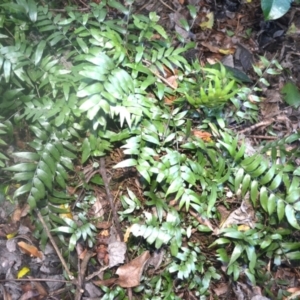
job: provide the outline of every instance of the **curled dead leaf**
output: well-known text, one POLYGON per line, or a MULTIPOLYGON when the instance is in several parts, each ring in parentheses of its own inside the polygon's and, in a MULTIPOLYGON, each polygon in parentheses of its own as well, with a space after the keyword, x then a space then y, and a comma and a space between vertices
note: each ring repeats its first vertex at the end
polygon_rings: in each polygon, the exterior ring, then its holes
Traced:
POLYGON ((117 283, 122 287, 126 288, 138 286, 140 283, 141 276, 145 265, 149 259, 150 255, 149 251, 145 251, 145 252, 127 264, 124 265, 118 268, 117 272, 116 272, 119 276, 117 283))

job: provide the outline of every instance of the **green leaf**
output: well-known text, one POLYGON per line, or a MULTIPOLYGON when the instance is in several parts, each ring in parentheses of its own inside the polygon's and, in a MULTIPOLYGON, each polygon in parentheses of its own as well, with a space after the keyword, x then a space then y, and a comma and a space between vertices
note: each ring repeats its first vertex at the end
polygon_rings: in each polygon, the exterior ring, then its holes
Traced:
POLYGON ((36 22, 37 18, 37 8, 36 1, 34 0, 28 0, 29 17, 32 22, 36 22))
POLYGON ((77 37, 76 40, 78 44, 84 53, 88 53, 89 51, 89 49, 87 45, 83 40, 82 38, 77 37))
POLYGON ((88 158, 90 157, 91 153, 91 146, 89 141, 88 138, 85 138, 82 144, 82 157, 81 162, 84 163, 85 163, 88 158))
POLYGON ((258 193, 258 181, 254 180, 251 183, 251 189, 250 194, 251 200, 254 206, 256 206, 256 204, 258 193))
POLYGON ((12 154, 15 158, 16 157, 32 161, 38 161, 40 157, 39 154, 31 152, 16 152, 12 154))
POLYGON ((74 233, 74 229, 70 227, 65 226, 62 226, 55 228, 50 231, 55 232, 62 232, 71 234, 74 233))
POLYGON ((237 243, 232 253, 229 264, 228 266, 229 266, 237 260, 241 255, 244 250, 244 247, 242 245, 238 244, 237 243))
POLYGON ((10 167, 4 168, 6 170, 16 172, 32 171, 36 170, 37 166, 37 164, 33 163, 21 163, 10 167))
POLYGON ((114 166, 113 168, 123 168, 128 167, 135 166, 137 165, 137 161, 134 159, 127 159, 123 161, 122 161, 114 166))
POLYGON ((244 177, 244 169, 240 168, 236 173, 234 182, 235 192, 237 192, 240 187, 240 185, 244 177))
POLYGON ((52 174, 48 174, 43 170, 39 168, 38 168, 36 172, 37 177, 38 177, 49 190, 52 190, 52 174))
POLYGON ((292 0, 261 0, 261 6, 264 16, 265 20, 273 20, 277 19, 281 17, 289 10, 291 6, 292 0))
POLYGON ((281 199, 279 199, 277 203, 277 215, 280 222, 283 218, 285 213, 285 202, 281 199))
POLYGON ((295 215, 295 211, 293 207, 294 206, 292 206, 288 204, 287 206, 286 204, 285 211, 285 215, 290 225, 297 229, 300 229, 300 227, 297 220, 295 215))
MULTIPOLYGON (((300 93, 297 87, 294 83, 290 82, 287 82, 281 90, 282 95, 283 93, 283 98, 286 103, 291 106, 297 109, 300 105, 300 93)), ((289 0, 285 0, 287 1, 289 0)))
POLYGON ((35 65, 39 65, 38 64, 40 61, 42 57, 43 53, 44 50, 46 45, 46 41, 45 40, 41 40, 36 49, 34 60, 35 61, 35 65))
POLYGON ((266 188, 266 187, 263 186, 260 190, 260 202, 263 209, 267 212, 268 210, 268 192, 266 188))
POLYGON ((251 180, 251 176, 248 174, 246 174, 243 179, 242 184, 242 197, 244 197, 247 192, 250 185, 251 180))
POLYGON ((12 178, 13 180, 20 181, 27 181, 32 180, 32 179, 34 176, 34 172, 23 172, 19 173, 16 173, 12 178))
POLYGON ((268 171, 260 180, 260 184, 263 185, 264 185, 270 182, 275 174, 276 166, 276 164, 273 164, 271 168, 268 171))
POLYGON ((208 197, 208 201, 207 214, 209 216, 211 215, 211 211, 215 204, 217 199, 217 187, 214 183, 211 188, 211 191, 208 197))
POLYGON ((267 205, 268 213, 270 215, 275 211, 276 207, 276 196, 273 194, 272 193, 269 197, 267 205))
POLYGON ((13 198, 15 199, 19 196, 29 192, 32 187, 32 183, 30 182, 26 184, 17 189, 14 193, 14 194, 13 198))
POLYGON ((290 260, 295 260, 299 261, 300 259, 300 251, 296 251, 294 252, 290 252, 285 254, 285 257, 290 260))
POLYGON ((174 180, 169 187, 166 193, 166 196, 173 193, 177 192, 184 184, 183 185, 183 180, 179 177, 175 178, 174 180))
POLYGON ((8 83, 10 78, 11 70, 11 64, 9 60, 5 60, 4 62, 3 69, 4 76, 6 83, 8 83))

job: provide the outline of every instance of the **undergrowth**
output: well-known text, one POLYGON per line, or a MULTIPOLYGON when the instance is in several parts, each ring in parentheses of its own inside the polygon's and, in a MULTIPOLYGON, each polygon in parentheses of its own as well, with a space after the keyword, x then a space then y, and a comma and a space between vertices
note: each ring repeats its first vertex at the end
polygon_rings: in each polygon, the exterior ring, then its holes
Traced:
MULTIPOLYGON (((36 6, 33 0, 17 0, 0 4, 0 60, 1 74, 0 89, 2 100, 0 104, 1 147, 0 162, 3 179, 9 171, 13 172, 12 180, 20 183, 12 198, 29 204, 36 224, 35 236, 44 246, 48 238, 41 225, 34 218, 35 209, 39 210, 50 228, 64 228, 64 233, 57 233, 71 252, 81 237, 93 246, 96 229, 86 213, 83 203, 77 203, 76 210, 79 217, 76 221, 61 216, 69 212, 76 198, 67 191, 75 165, 86 165, 92 161, 94 168, 98 167, 97 160, 119 146, 127 157, 114 168, 135 167, 140 175, 140 181, 146 201, 142 201, 131 191, 120 199, 124 209, 119 211, 120 218, 129 229, 128 252, 148 250, 166 251, 164 267, 159 274, 144 278, 140 286, 133 292, 144 295, 144 299, 180 299, 175 292, 186 289, 194 291, 196 296, 204 297, 208 292, 210 282, 221 278, 220 265, 233 281, 246 276, 253 285, 266 280, 262 270, 270 259, 274 266, 280 266, 282 262, 300 259, 299 244, 293 237, 293 231, 299 228, 300 169, 296 167, 295 158, 299 153, 298 149, 286 150, 288 145, 299 139, 298 133, 269 144, 255 154, 249 154, 245 141, 229 129, 229 120, 239 123, 256 121, 258 117, 259 89, 256 85, 245 84, 222 66, 200 66, 199 62, 188 63, 184 56, 185 51, 194 47, 193 43, 173 47, 172 40, 158 23, 159 17, 153 12, 148 16, 131 14, 130 5, 125 7, 115 1, 102 1, 99 5, 91 4, 91 11, 85 14, 67 7, 65 13, 56 13, 47 6, 36 6), (248 223, 244 219, 225 227, 221 227, 221 216, 217 208, 222 205, 232 209, 228 197, 238 202, 238 207, 245 201, 255 214, 248 223), (14 143, 14 132, 26 131, 29 141, 24 149, 18 149, 11 155, 19 162, 10 166, 6 146, 14 143), (175 76, 178 86, 174 86, 167 81, 169 71, 175 76), (246 229, 238 226, 247 223, 246 229)), ((107 297, 125 297, 122 288, 107 292, 107 297)), ((273 63, 264 61, 263 68, 271 68, 273 63)), ((257 69, 263 84, 263 73, 257 69)), ((2 191, 6 190, 6 185, 2 183, 2 191)), ((87 194, 92 192, 86 184, 87 194)))

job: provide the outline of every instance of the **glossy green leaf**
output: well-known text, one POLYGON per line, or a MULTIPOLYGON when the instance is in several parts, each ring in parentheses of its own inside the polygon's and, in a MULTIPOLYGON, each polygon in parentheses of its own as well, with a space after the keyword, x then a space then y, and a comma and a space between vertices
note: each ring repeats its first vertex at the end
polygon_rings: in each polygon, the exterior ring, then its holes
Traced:
POLYGON ((283 16, 290 8, 292 1, 293 0, 261 0, 261 6, 264 16, 265 20, 274 20, 279 18, 283 16))
POLYGON ((270 215, 275 211, 276 207, 276 196, 273 194, 272 193, 269 197, 267 205, 267 210, 269 215, 270 215))
POLYGON ((295 211, 293 207, 294 206, 292 206, 288 204, 285 207, 285 215, 290 225, 297 229, 300 229, 300 227, 297 220, 295 215, 295 211))
POLYGON ((12 154, 14 155, 12 156, 16 157, 32 161, 38 161, 40 156, 36 153, 30 152, 16 152, 12 154))
POLYGON ((248 191, 250 184, 251 180, 251 176, 248 174, 246 174, 243 179, 242 184, 242 197, 244 197, 248 191))
POLYGON ((280 222, 283 218, 285 214, 285 202, 281 199, 279 199, 277 203, 277 215, 280 222))
POLYGON ((256 264, 257 258, 256 251, 254 246, 246 246, 245 248, 249 262, 249 270, 252 272, 254 272, 254 269, 256 264))
POLYGON ((270 182, 273 178, 275 174, 276 166, 276 164, 273 164, 271 168, 268 171, 260 180, 260 184, 263 185, 264 185, 270 182))
POLYGON ((24 194, 29 192, 30 191, 32 187, 32 183, 30 182, 20 187, 14 192, 14 197, 13 195, 14 199, 15 199, 20 196, 24 194))
POLYGON ((166 196, 173 193, 177 192, 183 185, 183 180, 180 178, 178 177, 174 179, 171 183, 168 189, 167 188, 166 196))
POLYGON ((244 250, 244 247, 240 244, 236 244, 231 255, 230 261, 229 263, 229 267, 232 264, 240 257, 244 250))
POLYGON ((286 200, 286 202, 290 203, 294 203, 294 202, 299 200, 300 198, 300 188, 297 189, 291 190, 290 190, 285 200, 286 200))
POLYGON ((28 9, 29 17, 32 22, 36 22, 37 18, 37 6, 35 1, 33 0, 27 0, 28 5, 28 9))
POLYGON ((137 165, 137 161, 134 159, 127 159, 123 161, 122 161, 114 166, 113 168, 123 168, 128 167, 135 166, 137 165))
POLYGON ((90 157, 91 153, 91 146, 89 141, 88 138, 85 138, 82 144, 82 156, 81 161, 82 163, 86 162, 89 157, 90 157))
POLYGON ((285 257, 290 260, 292 260, 299 261, 300 259, 300 251, 293 251, 295 252, 290 252, 285 254, 285 257))
POLYGON ((282 173, 278 173, 274 178, 272 181, 270 186, 269 187, 270 190, 274 190, 278 188, 282 181, 282 177, 283 175, 282 173))
POLYGON ((46 42, 45 40, 41 40, 36 49, 35 54, 34 61, 35 65, 39 65, 38 64, 40 61, 42 57, 44 50, 46 46, 46 42))
POLYGON ((209 216, 211 215, 211 211, 215 204, 217 199, 217 187, 214 183, 211 187, 211 189, 210 193, 208 197, 208 201, 207 214, 209 216))
POLYGON ((88 53, 89 51, 89 49, 87 45, 82 38, 77 37, 76 40, 81 49, 84 53, 88 53))
POLYGON ((6 83, 8 83, 10 78, 11 72, 11 64, 9 60, 5 60, 4 62, 3 69, 4 76, 6 83))
POLYGON ((250 197, 252 202, 255 207, 256 205, 256 204, 258 196, 258 181, 254 180, 251 182, 250 193, 250 197))
POLYGON ((240 187, 240 185, 244 177, 244 171, 241 167, 236 173, 234 182, 235 192, 237 192, 240 187))
POLYGON ((4 169, 10 171, 15 172, 21 172, 28 171, 28 172, 36 170, 37 166, 37 164, 33 163, 22 163, 9 167, 8 167, 4 169))
POLYGON ((49 190, 52 190, 52 175, 50 174, 48 174, 43 170, 39 168, 36 170, 36 174, 37 176, 49 190))
POLYGON ((260 203, 263 209, 267 212, 268 210, 268 197, 269 199, 267 188, 263 186, 260 190, 260 203))

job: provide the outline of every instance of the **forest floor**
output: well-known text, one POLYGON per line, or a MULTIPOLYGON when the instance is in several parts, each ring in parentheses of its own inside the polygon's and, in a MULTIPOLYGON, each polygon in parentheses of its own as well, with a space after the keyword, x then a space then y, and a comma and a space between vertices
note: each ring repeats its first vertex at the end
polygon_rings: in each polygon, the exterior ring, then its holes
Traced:
MULTIPOLYGON (((248 147, 255 149, 265 141, 276 140, 300 129, 300 111, 287 104, 281 91, 285 84, 290 82, 300 89, 300 65, 299 61, 300 49, 300 6, 293 6, 285 16, 275 21, 264 21, 259 0, 253 0, 248 3, 232 0, 228 1, 208 0, 136 0, 133 5, 133 14, 137 13, 147 15, 151 12, 156 12, 160 17, 159 23, 173 38, 173 43, 175 47, 183 41, 187 43, 191 41, 196 42, 196 47, 185 53, 185 57, 188 61, 199 60, 202 66, 220 61, 226 66, 236 69, 243 78, 254 84, 257 80, 257 75, 254 71, 252 65, 260 62, 260 55, 270 60, 276 59, 283 68, 282 73, 275 78, 265 73, 265 78, 269 83, 268 87, 262 86, 261 96, 263 100, 260 105, 259 119, 256 124, 247 124, 243 127, 237 127, 234 121, 230 125, 232 130, 244 135, 248 141, 248 147), (198 10, 193 18, 188 5, 196 6, 198 10)), ((17 245, 37 260, 44 255, 36 248, 31 248, 19 242, 22 237, 30 235, 32 228, 31 221, 27 214, 26 208, 15 207, 10 201, 3 201, 0 211, 1 224, 5 224, 7 217, 9 220, 8 225, 1 225, 0 236, 7 237, 7 232, 13 232, 12 225, 22 222, 23 230, 18 239, 5 244, 6 248, 2 246, 0 268, 6 269, 12 265, 27 266, 31 271, 42 263, 31 258, 19 257, 15 250, 17 245)), ((54 250, 49 248, 47 254, 47 260, 42 262, 51 278, 47 283, 47 287, 41 283, 46 278, 28 278, 28 285, 24 279, 10 282, 10 288, 23 295, 20 299, 62 299, 60 295, 72 295, 69 291, 72 286, 65 283, 61 270, 57 266, 61 263, 54 250), (49 294, 47 288, 56 291, 49 294)), ((125 159, 121 149, 116 149, 106 160, 106 173, 112 174, 110 189, 115 199, 122 190, 129 188, 142 199, 143 195, 138 184, 138 173, 133 169, 126 170, 122 169, 118 170, 112 169, 113 165, 125 159)), ((265 299, 258 290, 255 298, 243 282, 236 286, 225 276, 223 280, 210 286, 211 295, 210 299, 244 299, 261 300, 265 299)), ((295 296, 300 290, 299 285, 300 275, 299 268, 287 264, 271 272, 274 279, 281 280, 286 289, 294 293, 295 297, 285 299, 300 299, 295 296)), ((101 293, 92 285, 85 287, 93 297, 84 299, 101 299, 101 293)), ((89 8, 89 2, 80 0, 71 0, 72 4, 85 11, 89 8)), ((20 135, 16 137, 16 143, 21 150, 28 137, 20 135)), ((0 285, 2 289, 2 300, 17 299, 6 293, 4 287, 0 285)), ((103 239, 107 238, 104 231, 111 225, 102 223, 98 226, 103 230, 103 239)), ((98 197, 107 198, 105 189, 98 189, 98 197)), ((87 260, 79 267, 78 272, 87 270, 87 260)), ((87 176, 91 170, 88 165, 82 172, 87 176)), ((105 259, 105 252, 98 248, 97 253, 105 259)), ((196 299, 194 295, 180 296, 184 299, 196 299)), ((70 261, 71 265, 76 268, 78 262, 70 261)), ((77 190, 70 190, 70 194, 75 194, 77 190)), ((58 9, 64 10, 63 2, 58 9)), ((74 292, 79 298, 80 291, 74 292)), ((22 272, 28 272, 25 266, 22 272)), ((104 203, 101 209, 106 208, 104 203)))

